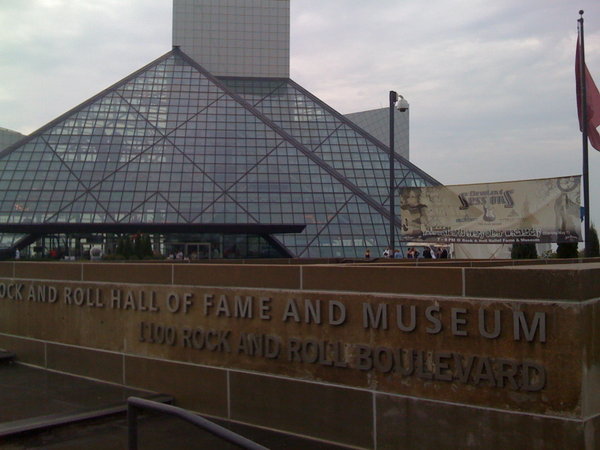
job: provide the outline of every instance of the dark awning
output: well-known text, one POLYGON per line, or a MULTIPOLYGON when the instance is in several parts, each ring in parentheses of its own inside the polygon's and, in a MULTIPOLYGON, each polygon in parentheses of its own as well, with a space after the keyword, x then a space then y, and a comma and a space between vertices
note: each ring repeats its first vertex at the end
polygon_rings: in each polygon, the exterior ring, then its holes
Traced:
POLYGON ((104 223, 100 224, 84 223, 53 223, 21 224, 0 224, 0 233, 55 234, 86 233, 195 233, 249 234, 267 235, 285 233, 300 233, 305 229, 305 224, 209 224, 141 223, 104 223))

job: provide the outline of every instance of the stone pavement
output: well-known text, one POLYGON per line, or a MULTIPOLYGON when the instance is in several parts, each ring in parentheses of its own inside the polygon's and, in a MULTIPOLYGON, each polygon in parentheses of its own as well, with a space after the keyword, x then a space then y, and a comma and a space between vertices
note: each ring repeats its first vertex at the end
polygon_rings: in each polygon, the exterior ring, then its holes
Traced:
MULTIPOLYGON (((0 366, 0 449, 127 449, 127 415, 123 412, 128 396, 136 396, 164 401, 168 397, 62 374, 9 362, 2 362, 0 366), (48 424, 65 422, 59 426, 44 428, 48 424), (92 418, 100 413, 105 413, 103 417, 92 418), (21 430, 18 434, 11 433, 21 430)), ((139 449, 187 449, 216 448, 223 449, 236 448, 187 423, 175 418, 145 413, 139 417, 138 434, 139 449)), ((223 421, 214 421, 268 448, 277 449, 337 449, 341 447, 275 432, 223 421)))

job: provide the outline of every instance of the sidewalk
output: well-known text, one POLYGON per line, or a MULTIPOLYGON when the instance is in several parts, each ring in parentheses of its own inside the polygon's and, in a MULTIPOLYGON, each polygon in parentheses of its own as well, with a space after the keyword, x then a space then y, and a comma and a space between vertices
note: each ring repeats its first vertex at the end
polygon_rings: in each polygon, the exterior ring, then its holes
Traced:
MULTIPOLYGON (((86 449, 127 449, 127 422, 125 413, 127 397, 134 396, 164 401, 167 397, 35 368, 13 363, 1 363, 0 368, 0 449, 51 449, 55 450, 86 449), (37 428, 52 423, 67 423, 49 428, 37 428), (82 421, 87 417, 93 417, 102 412, 109 415, 82 421), (22 431, 16 435, 11 433, 15 431, 22 431)), ((189 424, 174 418, 149 414, 140 417, 138 426, 139 436, 139 449, 157 449, 236 448, 189 424)), ((222 421, 216 422, 266 447, 274 449, 339 449, 343 447, 321 443, 280 433, 222 421)))

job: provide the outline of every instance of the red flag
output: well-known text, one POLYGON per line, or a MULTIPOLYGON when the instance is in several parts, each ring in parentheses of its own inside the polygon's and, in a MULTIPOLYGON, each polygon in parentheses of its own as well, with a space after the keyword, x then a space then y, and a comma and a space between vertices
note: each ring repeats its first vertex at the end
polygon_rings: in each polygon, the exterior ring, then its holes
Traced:
MULTIPOLYGON (((600 135, 597 128, 600 126, 600 94, 586 66, 585 67, 586 105, 587 107, 587 128, 588 138, 591 144, 595 149, 600 151, 600 135)), ((579 37, 578 37, 576 53, 575 71, 576 73, 576 82, 577 104, 580 129, 583 132, 582 102, 581 87, 580 58, 580 52, 579 37)))

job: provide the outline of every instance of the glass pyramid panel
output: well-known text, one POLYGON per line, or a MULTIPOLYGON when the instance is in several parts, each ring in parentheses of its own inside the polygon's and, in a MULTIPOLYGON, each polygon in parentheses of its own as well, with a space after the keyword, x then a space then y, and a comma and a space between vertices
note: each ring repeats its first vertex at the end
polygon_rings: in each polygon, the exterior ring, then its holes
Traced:
POLYGON ((226 86, 234 91, 238 94, 244 97, 244 99, 254 105, 256 105, 264 99, 272 94, 287 83, 287 80, 273 79, 251 79, 229 78, 222 78, 221 80, 226 86))
POLYGON ((266 154, 283 143, 283 138, 266 126, 263 122, 234 100, 230 98, 221 98, 208 108, 173 132, 168 139, 198 167, 202 168, 218 186, 225 189, 238 179, 263 158, 266 154))
POLYGON ((80 195, 85 186, 73 174, 47 144, 44 136, 39 136, 25 144, 21 147, 22 151, 15 151, 5 155, 0 160, 0 221, 4 223, 33 223, 46 221, 57 211, 66 206, 80 195))
POLYGON ((218 199, 205 210, 198 218, 195 222, 206 223, 229 224, 244 224, 257 223, 257 220, 253 217, 238 203, 231 197, 225 194, 218 199))
MULTIPOLYGON (((0 220, 8 224, 35 221, 136 222, 140 217, 157 222, 187 222, 198 219, 219 197, 233 204, 229 197, 223 195, 227 187, 243 176, 267 154, 285 140, 251 112, 225 93, 222 88, 177 53, 173 52, 77 108, 68 116, 56 121, 27 143, 0 158, 0 164, 6 168, 0 175, 0 183, 6 186, 0 206, 0 220), (28 197, 35 188, 46 193, 38 199, 28 197)), ((224 210, 230 215, 234 206, 227 205, 224 210)), ((246 215, 238 215, 240 224, 247 220, 246 215)))
POLYGON ((44 137, 47 144, 56 154, 73 175, 87 187, 89 187, 135 157, 163 136, 132 108, 118 95, 111 93, 96 103, 80 111, 70 118, 54 126, 44 137))
MULTIPOLYGON (((377 254, 374 250, 386 248, 388 241, 389 222, 375 210, 356 196, 352 196, 329 221, 316 235, 312 242, 308 242, 304 249, 298 249, 298 257, 362 257, 367 248, 371 250, 373 255, 377 254), (360 220, 359 225, 356 219, 360 220)), ((287 246, 292 247, 294 236, 284 235, 279 238, 287 246)))
MULTIPOLYGON (((387 220, 384 206, 388 200, 387 173, 388 153, 340 116, 289 80, 225 80, 226 88, 179 51, 174 50, 41 129, 22 144, 0 155, 0 223, 156 223, 307 224, 303 233, 283 236, 278 239, 298 256, 361 256, 367 246, 375 249, 386 245, 387 220), (259 111, 241 101, 227 89, 233 89, 257 107, 259 111)), ((421 185, 436 182, 409 163, 398 158, 397 180, 399 185, 421 185)))
POLYGON ((120 223, 130 223, 134 224, 141 223, 189 223, 189 221, 160 193, 154 193, 147 199, 138 205, 129 213, 120 217, 120 223))
MULTIPOLYGON (((370 208, 347 188, 323 169, 290 144, 286 143, 268 156, 234 186, 230 190, 231 196, 239 203, 244 205, 247 211, 261 223, 305 223, 307 229, 300 235, 286 235, 281 238, 284 244, 298 255, 305 253, 309 248, 316 247, 311 251, 319 253, 322 242, 343 242, 343 231, 353 236, 374 236, 373 222, 372 214, 381 215, 370 208), (341 221, 351 230, 341 230, 337 224, 341 221), (354 207, 359 203, 363 208, 354 207), (339 217, 342 210, 344 218, 339 217)), ((335 249, 352 254, 365 250, 335 249)))
POLYGON ((48 217, 45 222, 49 223, 53 222, 68 223, 101 223, 112 222, 111 218, 107 214, 103 206, 99 204, 95 197, 88 193, 83 193, 77 197, 74 201, 70 202, 54 214, 48 217))
MULTIPOLYGON (((261 96, 256 93, 268 91, 261 86, 261 81, 225 80, 227 85, 250 101, 255 100, 254 106, 322 159, 322 161, 339 172, 347 179, 384 207, 389 199, 388 175, 389 171, 389 153, 362 134, 359 129, 351 126, 347 119, 339 115, 317 99, 311 96, 290 80, 261 100, 255 101, 261 96)), ((437 184, 433 179, 401 157, 397 156, 395 162, 395 176, 399 186, 408 186, 403 182, 410 174, 412 182, 420 186, 437 184)))
POLYGON ((304 146, 313 151, 318 147, 341 125, 340 121, 321 106, 306 97, 286 83, 255 105, 258 109, 295 138, 299 140, 304 146))
POLYGON ((172 57, 163 61, 126 83, 116 91, 121 96, 153 126, 161 132, 167 134, 178 126, 209 106, 219 98, 226 94, 196 69, 180 58, 172 57))

